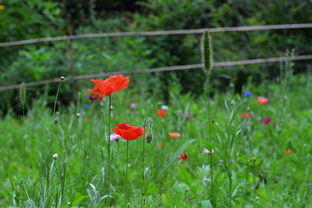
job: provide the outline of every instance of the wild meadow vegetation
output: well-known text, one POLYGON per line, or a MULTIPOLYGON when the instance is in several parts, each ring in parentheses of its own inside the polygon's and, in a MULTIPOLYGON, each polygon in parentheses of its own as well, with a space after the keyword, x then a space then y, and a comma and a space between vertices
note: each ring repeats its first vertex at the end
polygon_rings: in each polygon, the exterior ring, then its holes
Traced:
MULTIPOLYGON (((312 111, 311 76, 291 76, 289 63, 282 66, 282 75, 279 80, 265 82, 256 86, 250 79, 240 95, 230 89, 226 92, 217 94, 212 98, 205 95, 195 97, 191 94, 181 94, 181 87, 175 83, 168 86, 169 102, 160 101, 157 96, 150 96, 131 84, 137 77, 130 77, 129 88, 114 93, 109 96, 91 101, 87 89, 92 89, 95 85, 91 82, 79 90, 77 102, 65 109, 59 101, 56 113, 46 106, 47 95, 41 95, 35 98, 33 104, 27 106, 27 114, 18 118, 9 113, 0 123, 1 133, 0 203, 0 207, 109 207, 126 207, 126 197, 130 207, 311 207, 312 181, 311 167, 312 137, 311 125, 312 119, 312 111), (127 141, 113 134, 113 129, 119 123, 126 123, 145 128, 145 134, 136 139, 127 141), (110 145, 110 157, 107 149, 110 145), (108 189, 108 172, 110 185, 108 189), (107 198, 108 190, 111 197, 107 198), (111 108, 107 105, 111 101, 111 108)), ((59 96, 63 96, 61 86, 59 96)))
MULTIPOLYGON (((311 66, 308 61, 292 63, 288 59, 280 63, 273 63, 213 68, 213 62, 227 61, 308 54, 311 50, 311 29, 287 30, 213 33, 211 38, 207 30, 203 36, 190 34, 148 37, 141 36, 135 37, 99 38, 43 43, 0 48, 0 87, 22 83, 20 89, 0 91, 0 207, 51 208, 80 207, 93 208, 217 208, 233 207, 242 208, 312 208, 312 132, 311 128, 312 118, 312 81, 311 66), (116 75, 99 79, 72 81, 72 76, 111 72, 141 70, 157 67, 193 64, 203 63, 203 69, 128 75, 116 75), (28 82, 51 79, 60 77, 59 83, 33 87, 26 87, 28 82)), ((35 38, 106 32, 172 30, 279 24, 304 23, 311 22, 312 1, 273 0, 267 1, 233 0, 197 0, 191 1, 169 0, 135 0, 131 1, 113 0, 65 0, 46 1, 38 0, 2 0, 0 4, 0 42, 4 42, 35 38)))

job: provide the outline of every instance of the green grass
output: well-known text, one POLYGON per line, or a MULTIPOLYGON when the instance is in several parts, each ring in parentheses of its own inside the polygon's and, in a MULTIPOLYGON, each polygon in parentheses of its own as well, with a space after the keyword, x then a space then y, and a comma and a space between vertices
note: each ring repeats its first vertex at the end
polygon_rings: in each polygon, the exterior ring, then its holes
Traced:
MULTIPOLYGON (((275 208, 280 207, 312 207, 312 176, 311 172, 312 134, 311 126, 312 122, 312 86, 311 79, 303 76, 292 77, 288 83, 265 83, 261 86, 247 85, 245 91, 252 91, 252 96, 248 98, 231 92, 217 94, 210 102, 210 109, 211 118, 208 117, 207 96, 195 98, 188 94, 180 95, 178 87, 170 87, 170 103, 166 103, 169 107, 165 118, 160 117, 155 113, 162 103, 158 98, 135 93, 135 86, 112 95, 113 110, 112 125, 124 122, 142 127, 145 117, 153 118, 153 141, 146 145, 145 162, 147 170, 148 188, 145 207, 166 207, 171 208, 210 207, 202 201, 210 200, 215 207, 275 208), (210 156, 202 153, 204 148, 213 149, 212 161, 214 185, 214 191, 211 193, 210 156), (269 98, 269 104, 261 105, 256 103, 257 95, 269 98), (168 132, 180 132, 181 138, 169 138, 168 132), (250 111, 252 119, 242 119, 241 113, 250 111), (268 124, 261 124, 260 119, 267 117, 274 119, 268 124), (188 161, 184 162, 178 156, 183 152, 188 155, 188 161), (194 118, 185 121, 185 115, 194 114, 194 118), (137 109, 130 109, 129 105, 133 102, 137 104, 137 109), (288 148, 293 154, 287 155, 282 152, 288 148), (158 147, 157 142, 163 142, 164 146, 158 147)), ((54 119, 51 110, 46 107, 45 98, 38 98, 25 117, 18 119, 9 114, 0 123, 0 151, 1 155, 0 172, 0 207, 105 207, 106 199, 101 199, 105 194, 105 171, 107 156, 105 136, 107 130, 107 97, 101 106, 99 101, 92 102, 87 99, 88 94, 84 89, 79 103, 66 108, 61 108, 54 119), (90 108, 86 109, 82 108, 82 104, 89 104, 90 108), (58 159, 51 158, 54 153, 58 154, 58 159), (80 117, 76 116, 79 111, 80 117)), ((122 140, 112 143, 112 203, 114 207, 124 207, 126 142, 122 140)), ((140 207, 142 183, 142 137, 129 143, 129 173, 130 207, 140 207)), ((91 83, 87 88, 94 87, 91 83)))

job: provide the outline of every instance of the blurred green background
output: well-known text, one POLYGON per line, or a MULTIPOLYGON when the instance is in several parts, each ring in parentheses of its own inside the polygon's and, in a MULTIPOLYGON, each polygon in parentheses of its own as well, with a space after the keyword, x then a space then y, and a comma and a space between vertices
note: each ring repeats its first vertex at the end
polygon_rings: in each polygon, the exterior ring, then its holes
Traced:
MULTIPOLYGON (((4 5, 0 12, 0 42, 75 34, 132 31, 144 31, 236 26, 279 24, 307 23, 312 22, 312 1, 288 0, 255 1, 245 0, 145 0, 130 1, 114 0, 60 0, 56 1, 28 0, 1 0, 0 5, 4 5)), ((155 67, 179 65, 200 63, 200 35, 173 35, 171 36, 103 38, 77 40, 73 41, 74 57, 74 71, 78 75, 105 72, 134 70, 155 67)), ((230 61, 257 58, 284 56, 287 50, 294 50, 294 55, 311 54, 312 29, 291 30, 216 33, 212 34, 215 61, 230 61)), ((58 42, 44 43, 0 48, 0 86, 56 78, 62 76, 70 77, 69 44, 67 40, 58 42)), ((176 72, 154 73, 135 76, 134 82, 144 86, 144 91, 157 96, 161 99, 168 99, 165 89, 173 83, 180 84, 182 88, 182 93, 190 92, 197 96, 202 93, 202 84, 205 80, 204 73, 200 70, 187 70, 176 72)), ((237 93, 247 81, 250 76, 253 83, 259 83, 266 79, 277 79, 279 74, 279 63, 228 67, 221 71, 218 67, 212 77, 213 92, 225 91, 232 82, 237 93)), ((9 90, 0 93, 0 111, 4 114, 11 109, 17 113, 21 112, 20 106, 14 104, 18 101, 18 90, 9 90)), ((27 88, 28 105, 32 99, 41 95, 55 95, 58 84, 52 84, 48 86, 27 88)), ((73 92, 70 85, 65 85, 62 89, 60 98, 63 105, 71 102, 73 92)), ((311 67, 311 61, 297 62, 295 68, 295 73, 306 73, 311 67)), ((89 80, 79 81, 76 89, 82 89, 89 80)), ((49 102, 53 104, 53 97, 49 102)))

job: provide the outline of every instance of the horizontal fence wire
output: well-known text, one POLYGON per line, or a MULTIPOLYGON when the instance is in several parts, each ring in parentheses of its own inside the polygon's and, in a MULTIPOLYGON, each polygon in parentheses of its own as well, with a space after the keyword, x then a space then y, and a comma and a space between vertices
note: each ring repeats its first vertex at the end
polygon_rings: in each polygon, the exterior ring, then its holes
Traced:
MULTIPOLYGON (((147 69, 130 71, 112 72, 95 74, 79 75, 75 76, 71 78, 65 78, 64 82, 65 81, 87 79, 92 78, 105 77, 118 74, 137 74, 142 73, 161 72, 172 71, 192 69, 200 69, 204 66, 201 64, 193 64, 189 65, 184 65, 176 66, 162 67, 147 69)), ((279 62, 289 60, 295 61, 306 60, 312 60, 312 55, 298 55, 300 56, 282 57, 267 58, 253 59, 236 61, 220 62, 214 63, 214 67, 223 67, 243 65, 257 64, 279 62)), ((53 83, 57 83, 61 81, 60 78, 58 78, 33 82, 26 83, 27 87, 43 85, 53 83)), ((19 83, 14 85, 4 86, 0 87, 0 91, 2 91, 21 88, 19 83)))
POLYGON ((216 28, 188 29, 184 30, 179 30, 157 31, 133 32, 124 32, 106 33, 86 34, 66 36, 40 38, 24 40, 8 42, 4 42, 0 43, 0 47, 5 47, 23 45, 38 43, 43 42, 51 42, 58 41, 73 40, 91 38, 102 38, 119 37, 142 36, 149 36, 172 35, 176 35, 195 34, 199 34, 203 33, 207 29, 212 33, 221 32, 230 32, 249 31, 270 30, 293 29, 297 29, 312 28, 312 23, 302 23, 298 24, 287 24, 271 25, 249 26, 230 27, 216 28))

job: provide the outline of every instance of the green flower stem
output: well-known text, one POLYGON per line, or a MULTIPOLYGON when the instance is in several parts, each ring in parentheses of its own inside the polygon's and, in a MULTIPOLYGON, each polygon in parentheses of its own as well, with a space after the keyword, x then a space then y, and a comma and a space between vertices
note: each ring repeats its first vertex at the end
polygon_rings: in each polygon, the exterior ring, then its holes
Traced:
POLYGON ((108 131, 107 139, 108 145, 107 143, 108 159, 108 167, 107 184, 108 188, 107 201, 107 207, 110 207, 110 193, 111 175, 111 144, 110 139, 111 121, 111 101, 112 99, 110 94, 108 97, 108 113, 109 111, 108 118, 108 131))
POLYGON ((126 152, 126 176, 125 191, 125 208, 128 208, 128 162, 129 146, 129 142, 127 139, 126 152))
POLYGON ((142 174, 143 180, 142 193, 141 194, 142 196, 141 207, 144 207, 145 201, 144 202, 145 192, 145 141, 146 129, 144 125, 143 145, 142 148, 143 154, 142 152, 143 158, 142 160, 143 166, 142 174))
POLYGON ((211 197, 213 205, 215 206, 215 201, 216 201, 214 197, 214 187, 213 172, 213 161, 212 154, 212 150, 211 148, 210 159, 210 170, 211 186, 211 197))
POLYGON ((61 85, 62 85, 62 81, 59 82, 61 83, 59 83, 56 95, 54 103, 53 114, 53 116, 55 116, 56 108, 57 101, 60 89, 61 85))
POLYGON ((151 142, 153 137, 152 134, 152 119, 149 117, 148 117, 144 119, 144 125, 143 123, 144 131, 142 147, 142 152, 143 158, 142 163, 143 161, 142 176, 143 182, 142 186, 141 197, 141 207, 145 208, 145 198, 146 192, 148 185, 148 177, 146 177, 145 166, 145 146, 146 140, 149 144, 151 142))

